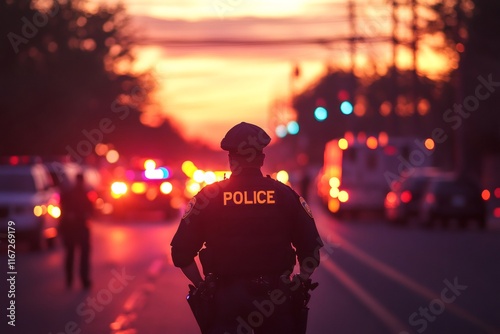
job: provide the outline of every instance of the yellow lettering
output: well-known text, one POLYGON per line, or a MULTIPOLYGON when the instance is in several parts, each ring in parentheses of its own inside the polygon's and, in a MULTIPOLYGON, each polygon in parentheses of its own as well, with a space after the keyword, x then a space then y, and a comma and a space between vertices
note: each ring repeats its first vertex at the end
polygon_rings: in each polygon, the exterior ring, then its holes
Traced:
POLYGON ((224 199, 224 205, 227 205, 227 201, 232 199, 233 195, 231 192, 225 192, 223 193, 224 199))
POLYGON ((275 203, 274 196, 274 192, 276 191, 272 190, 268 190, 270 191, 267 191, 267 203, 269 204, 273 204, 275 203))
POLYGON ((233 193, 233 199, 234 203, 240 205, 238 204, 242 204, 243 200, 243 196, 242 192, 241 192, 238 191, 233 193))
POLYGON ((261 190, 257 192, 257 201, 259 204, 263 204, 266 203, 266 192, 262 190, 261 190), (264 197, 260 196, 263 195, 264 197))
POLYGON ((230 201, 237 205, 246 204, 244 205, 251 204, 276 204, 274 196, 275 192, 274 190, 270 190, 266 191, 262 190, 256 191, 255 190, 251 193, 247 191, 225 192, 223 194, 223 203, 226 207, 230 201))
POLYGON ((244 203, 247 204, 254 204, 253 201, 248 199, 248 193, 246 190, 244 193, 244 203))

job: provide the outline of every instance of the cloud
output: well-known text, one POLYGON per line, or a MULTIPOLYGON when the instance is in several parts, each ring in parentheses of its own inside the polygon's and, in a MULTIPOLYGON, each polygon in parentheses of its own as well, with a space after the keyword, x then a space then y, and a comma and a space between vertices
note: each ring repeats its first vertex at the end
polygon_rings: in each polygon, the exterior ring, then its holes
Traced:
POLYGON ((301 64, 301 84, 311 80, 321 72, 325 62, 333 60, 349 62, 348 44, 339 42, 349 31, 345 20, 309 17, 268 17, 210 18, 194 20, 161 18, 144 15, 134 15, 131 22, 137 27, 140 53, 153 50, 154 57, 145 57, 156 69, 161 78, 161 88, 157 95, 165 113, 175 118, 177 124, 181 124, 184 134, 190 138, 199 138, 216 144, 227 129, 243 119, 264 126, 268 123, 269 107, 275 98, 286 98, 290 93, 290 74, 295 63, 301 64), (331 44, 320 44, 322 40, 332 40, 331 44))

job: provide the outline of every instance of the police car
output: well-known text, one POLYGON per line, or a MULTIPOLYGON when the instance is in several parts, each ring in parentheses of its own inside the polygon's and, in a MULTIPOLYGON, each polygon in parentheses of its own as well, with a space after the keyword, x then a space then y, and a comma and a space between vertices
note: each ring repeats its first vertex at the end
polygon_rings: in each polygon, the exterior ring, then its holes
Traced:
POLYGON ((57 235, 57 229, 61 213, 60 206, 60 194, 53 186, 47 170, 44 165, 37 163, 28 163, 24 164, 18 158, 12 157, 9 164, 0 165, 0 217, 3 222, 1 226, 1 232, 6 234, 8 221, 13 221, 17 240, 28 241, 31 250, 39 250, 46 243, 49 248, 53 246, 57 235))
POLYGON ((169 219, 174 217, 178 214, 183 202, 183 188, 180 184, 181 181, 177 180, 169 168, 161 166, 157 166, 154 160, 149 159, 145 161, 145 166, 143 169, 131 168, 119 168, 108 181, 108 187, 105 196, 102 213, 108 214, 116 218, 126 218, 138 212, 153 211, 163 212, 165 218, 169 219))

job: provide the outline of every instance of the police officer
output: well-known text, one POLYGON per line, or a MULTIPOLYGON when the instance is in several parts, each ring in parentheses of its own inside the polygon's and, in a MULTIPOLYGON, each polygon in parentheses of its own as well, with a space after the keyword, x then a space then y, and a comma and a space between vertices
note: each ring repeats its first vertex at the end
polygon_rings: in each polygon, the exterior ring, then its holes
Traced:
POLYGON ((261 171, 265 156, 263 150, 271 140, 267 133, 256 125, 242 122, 229 130, 221 142, 221 148, 229 152, 230 178, 205 187, 190 201, 171 244, 173 262, 197 288, 204 285, 204 280, 194 260, 199 254, 204 275, 215 276, 216 286, 213 301, 212 324, 202 333, 296 333, 295 317, 285 283, 290 283, 290 277, 297 259, 300 265, 300 278, 306 281, 319 264, 319 250, 323 245, 318 233, 311 211, 304 199, 289 187, 269 177, 264 177, 261 171))

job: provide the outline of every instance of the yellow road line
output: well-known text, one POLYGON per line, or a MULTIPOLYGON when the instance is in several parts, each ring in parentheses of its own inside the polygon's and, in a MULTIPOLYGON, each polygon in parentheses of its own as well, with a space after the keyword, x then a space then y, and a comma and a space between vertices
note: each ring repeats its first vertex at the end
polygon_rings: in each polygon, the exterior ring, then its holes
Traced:
POLYGON ((359 284, 342 269, 331 261, 327 260, 320 265, 333 275, 349 290, 373 313, 391 330, 391 333, 399 333, 404 330, 410 331, 407 325, 402 322, 371 295, 359 284))
MULTIPOLYGON (((429 300, 440 299, 440 294, 436 293, 388 265, 361 250, 346 240, 336 235, 336 243, 341 244, 342 249, 349 253, 365 264, 387 277, 400 284, 419 295, 429 300)), ((452 313, 472 323, 488 333, 499 333, 499 330, 485 323, 481 320, 467 311, 454 304, 446 304, 446 309, 452 313)))

